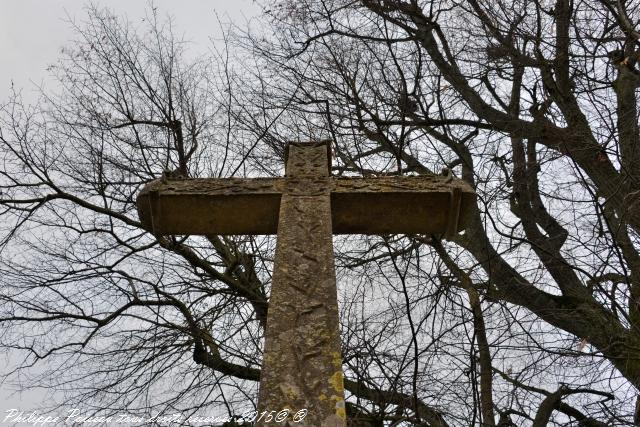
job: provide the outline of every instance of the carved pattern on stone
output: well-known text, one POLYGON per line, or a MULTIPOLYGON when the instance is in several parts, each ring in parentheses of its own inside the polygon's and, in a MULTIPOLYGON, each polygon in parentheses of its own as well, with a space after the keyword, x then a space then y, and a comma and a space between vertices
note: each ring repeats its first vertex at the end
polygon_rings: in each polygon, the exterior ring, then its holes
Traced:
POLYGON ((326 419, 336 420, 333 425, 344 425, 343 415, 341 411, 344 397, 341 383, 338 391, 331 381, 341 367, 339 327, 333 258, 330 194, 331 180, 325 176, 317 176, 321 171, 326 176, 326 146, 304 148, 291 146, 287 167, 297 168, 293 175, 288 168, 281 201, 276 258, 276 269, 274 274, 267 331, 267 344, 271 349, 265 357, 263 368, 265 391, 261 390, 260 405, 265 410, 284 402, 295 407, 307 407, 310 417, 304 425, 324 425, 326 419), (324 400, 310 397, 324 396, 324 400), (306 175, 312 172, 316 177, 306 175), (279 349, 275 355, 273 349, 279 349))
POLYGON ((287 177, 318 176, 328 176, 326 152, 327 154, 327 149, 325 145, 320 145, 303 147, 296 145, 289 145, 289 155, 287 165, 287 177))
POLYGON ((329 178, 321 177, 305 177, 303 178, 288 178, 284 185, 284 191, 288 194, 295 196, 316 196, 324 194, 329 194, 331 186, 331 182, 329 178))
POLYGON ((200 195, 204 196, 225 195, 276 194, 287 192, 301 194, 310 189, 305 186, 312 186, 317 189, 307 193, 310 195, 319 194, 321 186, 327 186, 322 192, 351 193, 386 193, 390 192, 409 193, 437 192, 448 193, 454 186, 465 192, 473 192, 467 183, 458 179, 447 182, 445 178, 440 176, 390 177, 363 178, 337 177, 329 177, 325 174, 321 176, 314 176, 306 175, 283 178, 226 178, 188 179, 165 182, 155 181, 146 186, 144 192, 159 191, 166 195, 200 195))

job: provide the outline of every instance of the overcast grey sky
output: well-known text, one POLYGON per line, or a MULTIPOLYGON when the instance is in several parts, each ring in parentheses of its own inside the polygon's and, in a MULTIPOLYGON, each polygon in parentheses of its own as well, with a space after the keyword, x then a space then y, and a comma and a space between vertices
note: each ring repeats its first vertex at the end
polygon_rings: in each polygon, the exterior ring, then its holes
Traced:
MULTIPOLYGON (((2 57, 0 72, 0 105, 8 98, 12 81, 17 89, 21 88, 25 100, 32 103, 37 97, 37 84, 49 87, 53 84, 47 77, 46 67, 56 62, 62 46, 74 36, 68 18, 82 20, 85 14, 83 8, 88 2, 81 0, 0 0, 0 50, 2 57)), ((193 42, 192 48, 194 53, 202 53, 212 45, 210 39, 219 39, 221 32, 216 13, 222 22, 233 22, 241 26, 260 11, 254 0, 154 0, 154 4, 163 15, 168 14, 173 17, 176 33, 193 42)), ((0 383, 0 426, 9 425, 2 422, 9 408, 18 408, 26 411, 38 409, 40 401, 46 398, 45 394, 37 391, 13 395, 14 388, 7 384, 0 383)), ((143 0, 93 0, 94 4, 110 8, 118 15, 123 15, 132 22, 141 21, 150 2, 143 0)), ((5 370, 12 361, 0 361, 0 370, 5 370)))
MULTIPOLYGON (((81 0, 0 0, 0 50, 2 54, 2 67, 0 67, 0 102, 7 98, 12 80, 17 88, 23 88, 23 93, 28 100, 34 99, 34 84, 46 83, 46 67, 55 62, 64 43, 73 36, 67 17, 82 19, 84 13, 83 8, 89 2, 81 0)), ((254 0, 154 0, 154 4, 162 14, 167 13, 173 17, 177 34, 183 33, 187 40, 193 41, 193 49, 202 53, 209 45, 209 38, 219 38, 220 30, 216 14, 225 22, 231 20, 239 25, 260 11, 254 0)), ((94 4, 108 7, 120 15, 126 15, 128 19, 134 22, 143 19, 149 2, 145 0, 93 0, 94 4)))

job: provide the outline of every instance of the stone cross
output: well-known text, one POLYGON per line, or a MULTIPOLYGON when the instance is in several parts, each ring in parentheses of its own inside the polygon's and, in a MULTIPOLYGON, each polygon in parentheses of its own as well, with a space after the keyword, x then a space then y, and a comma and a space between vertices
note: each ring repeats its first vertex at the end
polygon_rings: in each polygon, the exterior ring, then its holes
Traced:
MULTIPOLYGON (((274 416, 283 409, 309 411, 300 426, 346 426, 346 420, 332 234, 358 233, 362 234, 415 233, 454 235, 468 223, 469 206, 474 202, 474 192, 468 184, 451 176, 424 176, 360 178, 331 177, 330 145, 326 142, 310 143, 290 143, 285 151, 285 178, 246 178, 158 180, 150 183, 143 189, 137 201, 140 218, 145 227, 156 235, 179 234, 278 234, 272 287, 268 313, 259 394, 259 412, 274 416)), ((278 425, 265 415, 256 425, 278 425)))

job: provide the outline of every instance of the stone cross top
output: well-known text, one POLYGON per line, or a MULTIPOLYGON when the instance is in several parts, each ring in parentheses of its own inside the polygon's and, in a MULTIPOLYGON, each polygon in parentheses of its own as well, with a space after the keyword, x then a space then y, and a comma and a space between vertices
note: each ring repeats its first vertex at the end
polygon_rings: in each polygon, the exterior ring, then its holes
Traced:
MULTIPOLYGON (((278 234, 259 394, 259 412, 307 409, 308 414, 299 425, 316 426, 342 426, 346 425, 338 312, 332 241, 332 234, 357 233, 361 234, 414 233, 454 235, 466 225, 474 193, 468 183, 450 176, 428 176, 360 178, 330 177, 330 145, 326 142, 288 144, 285 157, 287 175, 283 178, 246 178, 159 180, 149 183, 136 200, 143 225, 155 234, 278 234)), ((255 425, 275 425, 263 419, 255 425)))

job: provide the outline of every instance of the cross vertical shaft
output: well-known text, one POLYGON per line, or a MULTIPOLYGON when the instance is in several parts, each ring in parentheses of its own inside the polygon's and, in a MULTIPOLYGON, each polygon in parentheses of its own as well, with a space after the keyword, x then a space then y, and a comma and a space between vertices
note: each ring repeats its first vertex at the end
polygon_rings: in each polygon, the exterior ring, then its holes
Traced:
POLYGON ((274 271, 266 333, 259 397, 259 411, 279 411, 286 408, 295 411, 307 408, 308 414, 301 425, 318 426, 344 426, 346 420, 342 371, 342 363, 332 236, 329 163, 326 144, 289 144, 286 168, 285 188, 281 197, 274 271))

